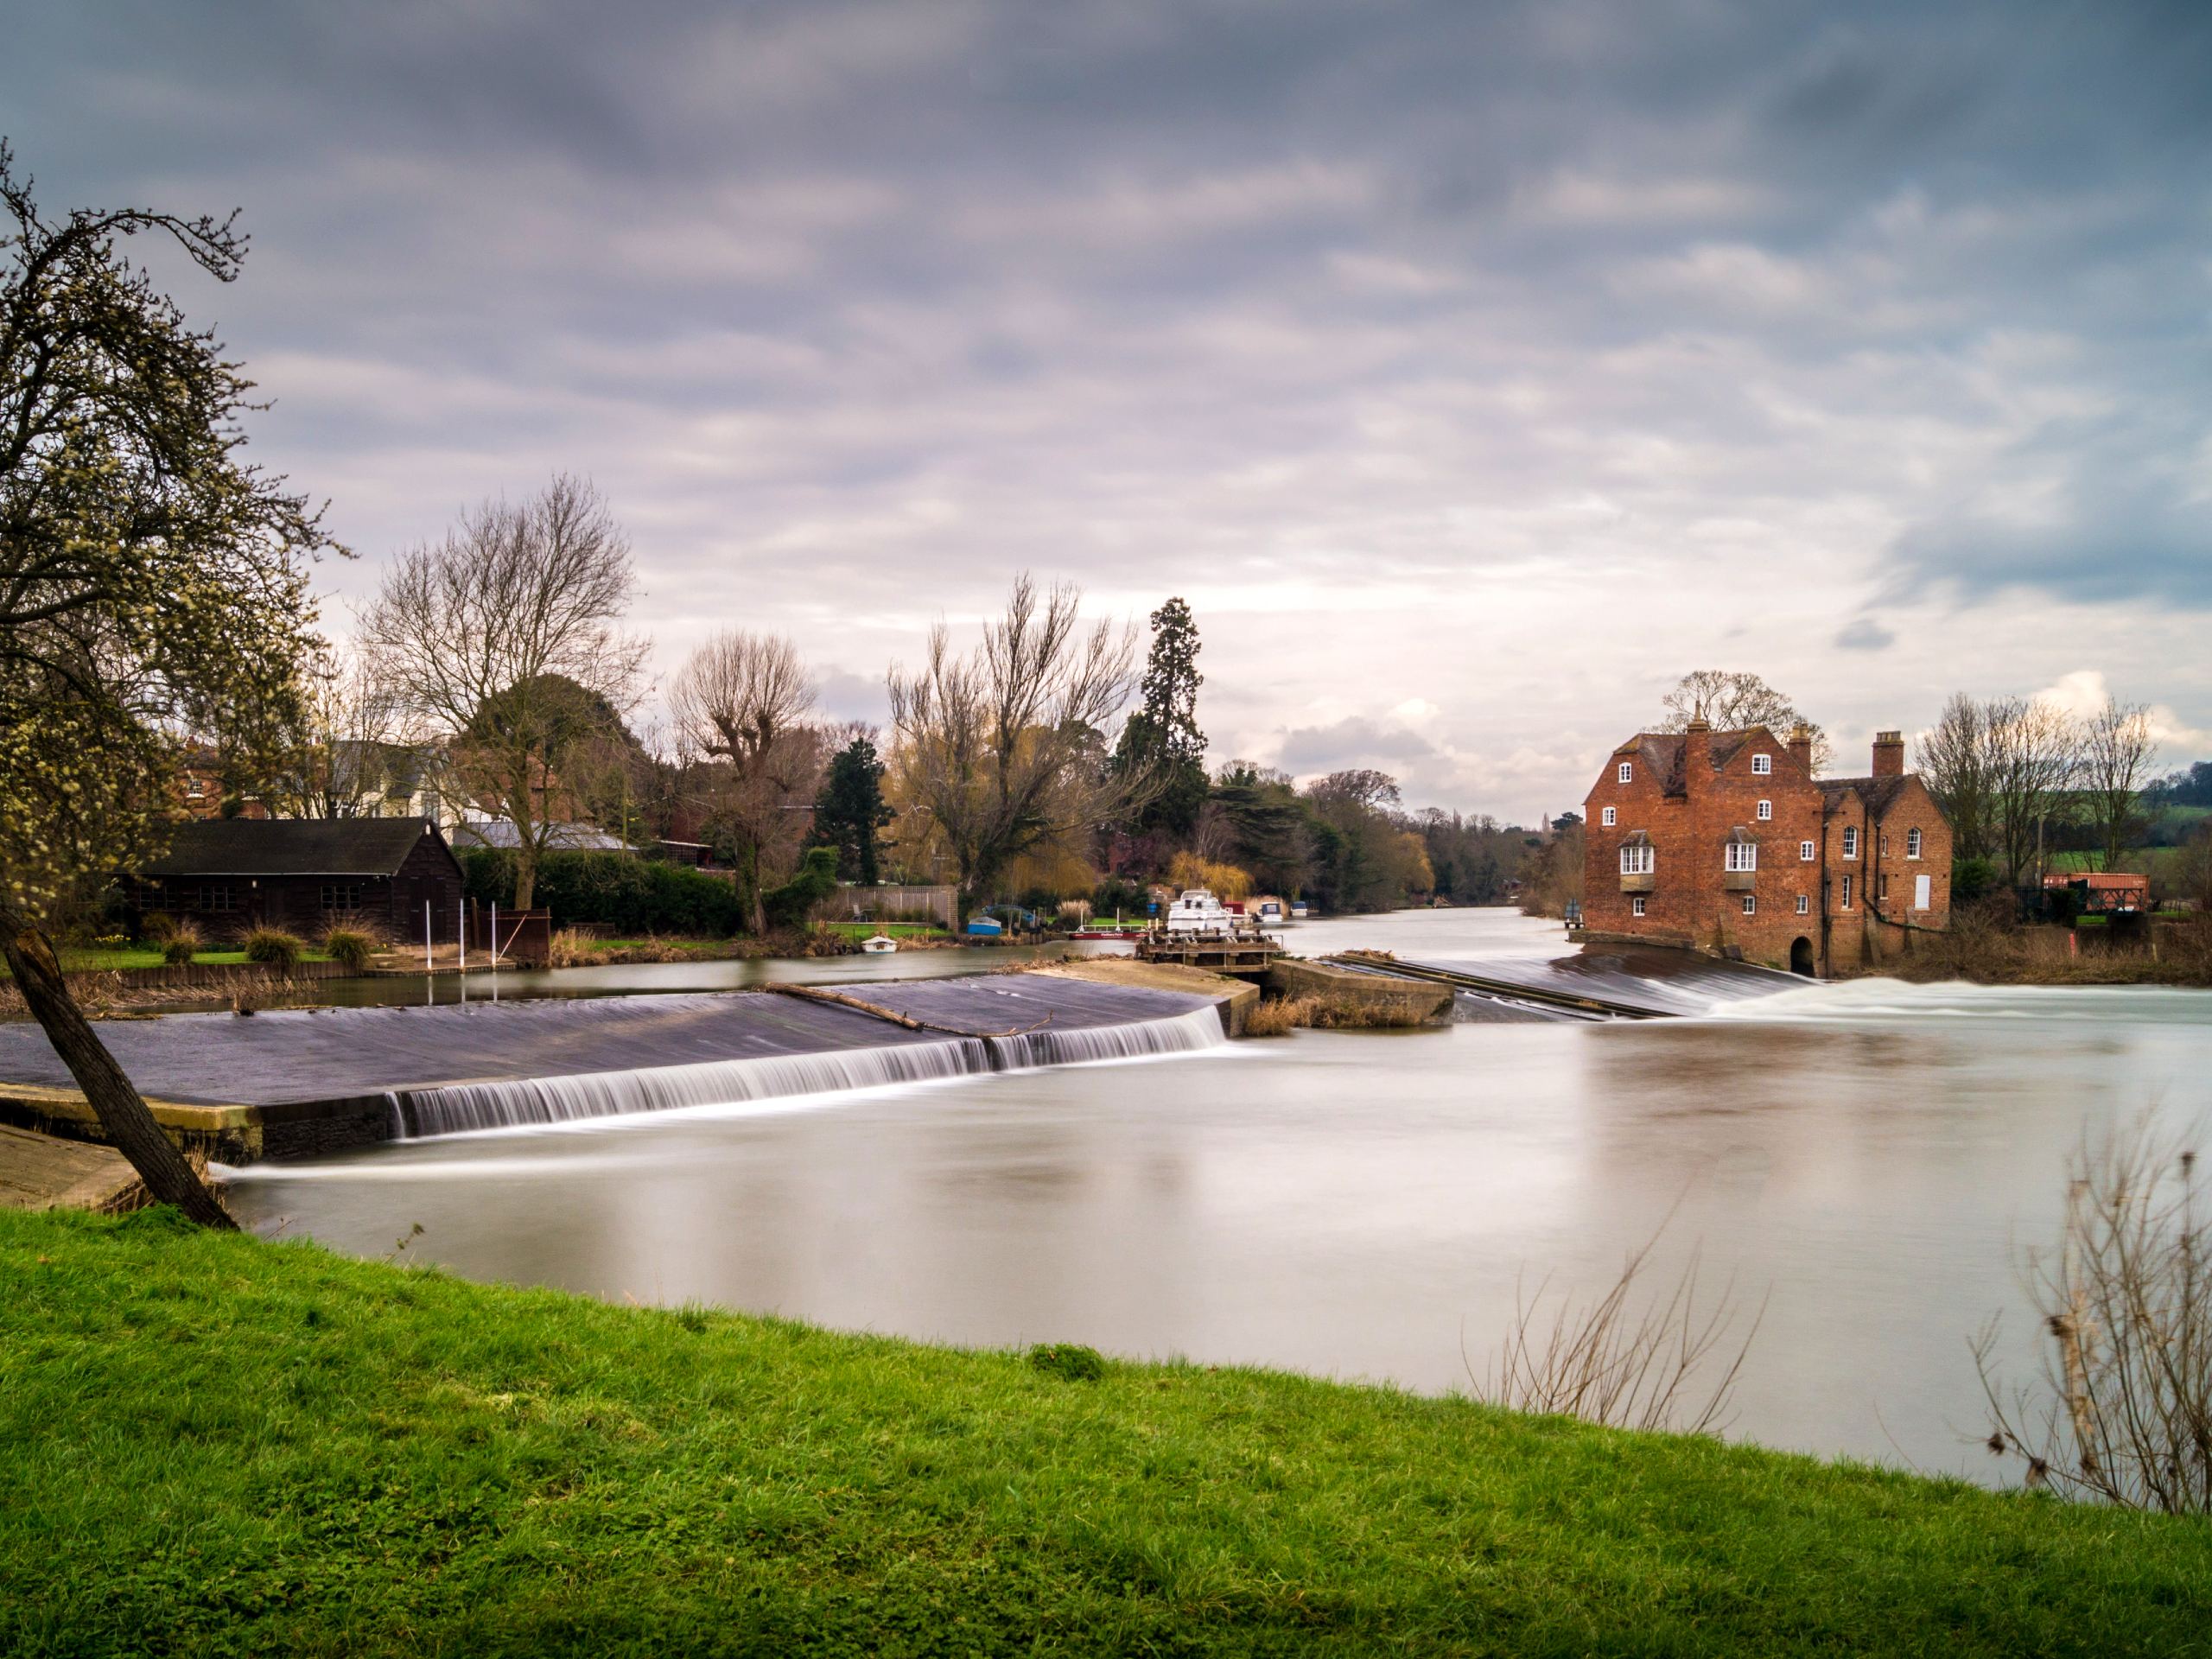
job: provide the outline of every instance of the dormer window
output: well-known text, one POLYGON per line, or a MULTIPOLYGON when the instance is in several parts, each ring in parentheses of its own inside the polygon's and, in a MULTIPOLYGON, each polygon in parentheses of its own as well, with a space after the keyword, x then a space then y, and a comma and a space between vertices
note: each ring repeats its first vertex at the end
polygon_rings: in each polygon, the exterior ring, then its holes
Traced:
POLYGON ((1618 765, 1617 772, 1618 781, 1622 784, 1627 784, 1632 782, 1633 773, 1632 763, 1624 761, 1618 765))
POLYGON ((1752 761, 1752 770, 1755 774, 1761 775, 1770 774, 1772 770, 1772 757, 1769 754, 1762 753, 1754 755, 1752 761))
POLYGON ((1757 803, 1756 815, 1758 819, 1763 821, 1770 821, 1773 816, 1772 801, 1762 799, 1757 803))
POLYGON ((1859 853, 1859 829, 1855 826, 1846 826, 1842 832, 1842 856, 1847 859, 1856 859, 1859 853))
POLYGON ((1613 827, 1617 823, 1617 808, 1609 805, 1603 808, 1601 813, 1601 822, 1605 827, 1613 827))
POLYGON ((1756 871, 1758 843, 1748 839, 1732 838, 1725 845, 1725 868, 1731 873, 1745 873, 1756 871))

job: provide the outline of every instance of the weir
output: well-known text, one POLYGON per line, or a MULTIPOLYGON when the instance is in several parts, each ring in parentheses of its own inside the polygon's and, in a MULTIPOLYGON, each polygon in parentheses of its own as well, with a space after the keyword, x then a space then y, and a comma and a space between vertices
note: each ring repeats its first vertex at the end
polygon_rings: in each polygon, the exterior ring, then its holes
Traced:
MULTIPOLYGON (((1192 1052, 1225 1040, 1219 998, 1032 975, 991 975, 868 985, 874 1010, 758 992, 547 1000, 466 1006, 285 1010, 252 1014, 194 1014, 103 1022, 102 1038, 176 1140, 226 1164, 334 1150, 382 1140, 840 1090, 1040 1066, 1192 1052)), ((97 1139, 92 1117, 38 1027, 0 1025, 0 1122, 97 1139)))
POLYGON ((1048 1066, 1195 1052, 1225 1042, 1219 1018, 1210 1007, 1178 1015, 1118 1026, 1039 1031, 1007 1037, 962 1038, 843 1052, 638 1069, 397 1091, 393 1096, 404 1139, 686 1108, 832 1093, 1048 1066))

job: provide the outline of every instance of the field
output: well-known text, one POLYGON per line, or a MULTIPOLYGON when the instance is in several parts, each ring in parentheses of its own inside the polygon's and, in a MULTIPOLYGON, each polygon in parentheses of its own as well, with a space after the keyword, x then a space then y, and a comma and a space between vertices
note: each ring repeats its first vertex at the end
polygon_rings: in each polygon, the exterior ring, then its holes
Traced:
POLYGON ((1239 1370, 1112 1363, 1094 1376, 1084 1356, 956 1351, 710 1311, 621 1307, 340 1258, 310 1245, 194 1234, 160 1210, 116 1221, 0 1212, 0 1653, 2197 1653, 2212 1644, 2212 1528, 1683 1439, 1626 1434, 1447 1401, 1239 1370))

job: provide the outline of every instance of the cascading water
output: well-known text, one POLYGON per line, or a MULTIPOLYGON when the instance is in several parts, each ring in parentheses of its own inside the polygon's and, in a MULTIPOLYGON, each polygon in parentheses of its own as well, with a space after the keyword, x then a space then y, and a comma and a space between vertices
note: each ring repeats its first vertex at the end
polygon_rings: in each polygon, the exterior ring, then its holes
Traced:
POLYGON ((1104 1026, 1039 1029, 1007 1037, 960 1037, 933 1042, 465 1084, 397 1092, 394 1096, 405 1139, 607 1116, 827 1093, 1002 1071, 1197 1052, 1224 1043, 1218 1012, 1209 1005, 1172 1017, 1104 1026))

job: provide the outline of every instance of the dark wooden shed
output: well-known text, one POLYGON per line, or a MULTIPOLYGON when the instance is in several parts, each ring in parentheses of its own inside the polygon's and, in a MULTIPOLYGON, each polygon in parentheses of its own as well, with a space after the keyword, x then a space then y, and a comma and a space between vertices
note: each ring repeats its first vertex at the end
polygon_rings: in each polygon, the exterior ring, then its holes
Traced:
POLYGON ((311 937, 335 922, 365 924, 401 943, 421 942, 427 902, 432 938, 447 944, 457 938, 463 880, 461 867, 438 828, 426 817, 257 821, 240 817, 181 823, 174 828, 168 850, 133 874, 134 897, 142 913, 159 911, 194 922, 209 935, 235 935, 262 925, 311 937))

